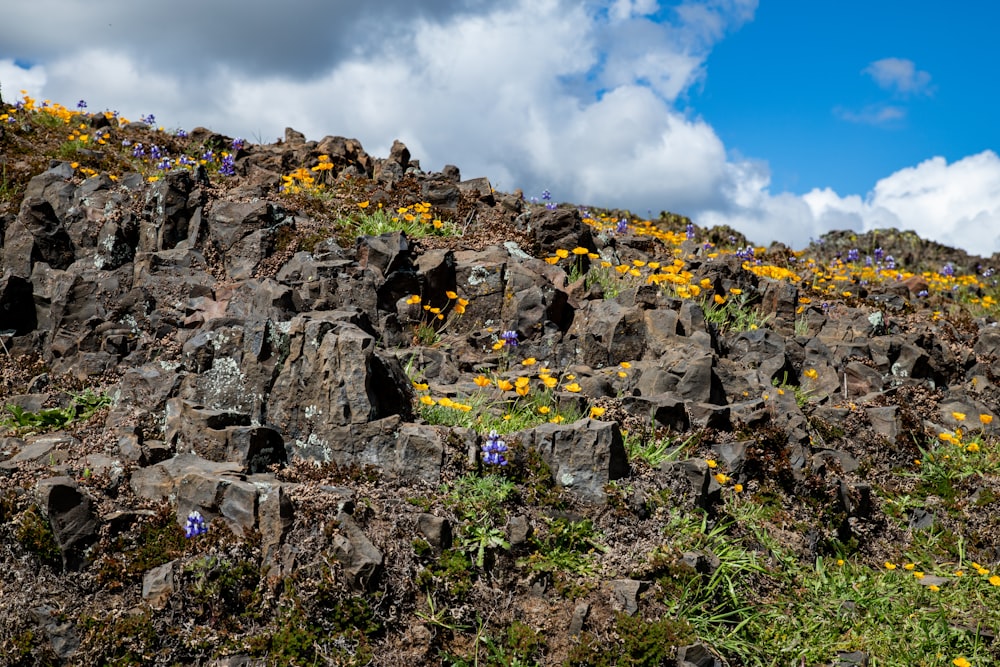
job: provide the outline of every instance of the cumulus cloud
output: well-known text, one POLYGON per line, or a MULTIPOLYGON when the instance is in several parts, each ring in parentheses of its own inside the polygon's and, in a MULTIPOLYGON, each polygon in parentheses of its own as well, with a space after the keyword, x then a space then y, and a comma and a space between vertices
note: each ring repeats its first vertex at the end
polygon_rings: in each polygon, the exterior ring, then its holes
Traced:
POLYGON ((885 58, 872 62, 862 71, 871 77, 877 85, 888 91, 905 96, 922 94, 929 95, 933 92, 931 85, 931 76, 928 72, 916 69, 915 63, 911 60, 899 58, 885 58))
POLYGON ((867 196, 851 195, 842 196, 829 188, 815 189, 799 197, 783 193, 774 195, 769 192, 769 176, 762 167, 749 174, 742 174, 731 180, 742 184, 742 191, 729 198, 730 207, 719 210, 708 211, 698 218, 700 222, 710 224, 730 224, 758 242, 782 241, 794 247, 802 247, 811 239, 833 230, 867 231, 891 227, 915 231, 922 237, 985 256, 1000 252, 1000 156, 989 150, 950 163, 940 156, 928 159, 915 166, 902 169, 879 181, 867 196))
MULTIPOLYGON (((771 191, 767 162, 731 156, 713 128, 685 104, 686 93, 705 79, 705 62, 715 43, 754 17, 757 0, 687 0, 667 6, 653 0, 586 1, 547 0, 449 0, 360 3, 343 0, 297 0, 275 7, 224 0, 212 3, 178 0, 169 10, 95 0, 81 13, 67 0, 38 0, 13 6, 0 25, 0 81, 9 100, 22 88, 68 105, 85 98, 92 110, 113 108, 132 118, 151 113, 168 128, 201 125, 254 140, 273 141, 289 125, 316 139, 331 133, 357 137, 373 155, 386 155, 394 138, 402 139, 427 170, 457 163, 466 176, 487 175, 500 189, 522 188, 529 196, 547 188, 560 200, 630 209, 640 215, 669 210, 693 216, 702 225, 729 223, 760 243, 780 239, 797 248, 830 229, 900 226, 964 247, 997 248, 991 229, 1000 221, 997 155, 988 152, 949 164, 938 158, 885 178, 865 197, 818 189, 801 196, 771 191)), ((929 92, 931 78, 908 61, 886 58, 865 71, 883 86, 903 96, 929 92)), ((885 123, 903 118, 903 107, 884 104, 841 116, 851 121, 885 123)))

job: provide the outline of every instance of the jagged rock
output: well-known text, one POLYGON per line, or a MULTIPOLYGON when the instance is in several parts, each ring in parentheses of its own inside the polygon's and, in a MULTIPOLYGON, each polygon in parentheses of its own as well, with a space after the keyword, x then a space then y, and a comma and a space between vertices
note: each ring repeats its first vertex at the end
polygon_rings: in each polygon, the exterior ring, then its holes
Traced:
POLYGON ((60 611, 47 605, 40 606, 32 608, 31 612, 36 624, 40 626, 44 632, 55 655, 64 660, 72 658, 79 648, 80 642, 79 637, 76 632, 76 625, 71 619, 67 619, 60 611))
POLYGON ((628 474, 629 464, 617 423, 584 419, 571 424, 544 424, 524 433, 522 441, 526 447, 534 447, 552 471, 556 483, 584 499, 594 502, 603 502, 605 498, 604 486, 609 482, 623 477, 628 474))
POLYGON ((367 537, 351 516, 340 512, 336 517, 338 532, 333 539, 333 552, 335 557, 343 566, 351 587, 362 590, 371 589, 376 586, 382 573, 384 557, 382 553, 367 537))
POLYGON ((62 555, 63 567, 68 570, 79 570, 85 562, 85 550, 96 540, 99 523, 92 510, 89 498, 81 492, 75 481, 68 477, 52 477, 40 481, 36 489, 39 504, 48 518, 56 541, 62 555))
POLYGON ((614 580, 608 584, 611 595, 612 606, 631 616, 635 614, 638 610, 638 598, 642 591, 648 586, 648 582, 641 581, 630 579, 614 580))
POLYGON ((691 645, 683 646, 677 648, 676 662, 678 667, 721 667, 722 663, 716 659, 715 655, 703 644, 695 644, 691 645))
POLYGON ((13 329, 15 336, 22 336, 34 330, 37 325, 36 312, 31 282, 25 277, 13 275, 11 269, 7 269, 0 278, 0 327, 13 329))
POLYGON ((426 513, 420 513, 417 518, 416 528, 425 538, 430 545, 437 549, 447 549, 451 548, 452 540, 452 533, 451 522, 445 518, 426 513))
MULTIPOLYGON (((546 209, 533 216, 530 221, 530 225, 534 233, 535 240, 542 255, 553 255, 557 249, 571 250, 577 247, 583 247, 592 252, 596 250, 589 227, 583 224, 579 211, 575 209, 558 208, 550 210, 546 209)), ((589 259, 583 254, 580 260, 584 271, 589 265, 589 259)))
POLYGON ((142 221, 139 228, 138 248, 140 252, 151 253, 174 249, 182 241, 187 240, 189 231, 188 225, 195 210, 200 204, 191 172, 186 169, 175 169, 168 172, 146 190, 142 221))
POLYGON ((175 560, 153 568, 144 574, 142 586, 142 599, 154 609, 163 609, 176 589, 174 579, 174 567, 177 561, 175 560))

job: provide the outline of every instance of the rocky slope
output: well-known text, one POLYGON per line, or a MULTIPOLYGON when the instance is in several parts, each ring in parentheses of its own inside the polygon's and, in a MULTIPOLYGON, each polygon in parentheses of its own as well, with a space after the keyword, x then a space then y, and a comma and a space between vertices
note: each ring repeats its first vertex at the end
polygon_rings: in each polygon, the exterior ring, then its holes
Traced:
MULTIPOLYGON (((920 602, 942 618, 924 664, 995 664, 1000 582, 988 572, 1000 561, 998 520, 1000 328, 996 325, 995 259, 976 258, 891 229, 860 236, 832 233, 805 251, 754 247, 732 230, 702 229, 671 213, 653 221, 494 191, 486 178, 463 179, 456 166, 428 174, 398 141, 388 158, 370 157, 357 141, 335 136, 312 142, 289 128, 283 141, 259 146, 200 128, 186 133, 26 100, 0 106, 0 343, 0 534, 0 653, 7 664, 522 664, 896 664, 874 635, 851 636, 849 618, 836 638, 781 643, 771 611, 785 605, 789 628, 811 613, 794 605, 828 561, 888 587, 895 568, 917 570, 920 582, 885 594, 922 600, 933 589, 963 590, 962 602, 920 602)), ((876 612, 842 594, 835 615, 876 612)))

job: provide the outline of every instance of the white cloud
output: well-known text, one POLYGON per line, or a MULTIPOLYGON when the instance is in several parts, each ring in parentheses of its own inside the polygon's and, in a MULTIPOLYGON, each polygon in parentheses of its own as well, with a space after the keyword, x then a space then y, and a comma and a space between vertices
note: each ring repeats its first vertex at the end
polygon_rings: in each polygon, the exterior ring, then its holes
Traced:
MULTIPOLYGON (((437 170, 447 163, 458 164, 466 177, 486 175, 501 189, 523 188, 529 196, 548 187, 559 200, 626 208, 641 214, 670 210, 690 215, 701 225, 730 224, 760 243, 779 238, 795 248, 832 229, 910 228, 927 237, 982 253, 1000 249, 993 228, 1000 229, 1000 159, 990 151, 948 164, 938 157, 882 179, 866 197, 819 188, 802 196, 771 192, 767 162, 731 156, 712 127, 678 102, 705 77, 705 61, 715 43, 753 17, 757 0, 688 0, 666 9, 653 0, 618 0, 612 4, 563 0, 438 0, 426 3, 299 0, 280 15, 251 2, 242 12, 225 13, 235 0, 218 0, 219 21, 189 18, 206 9, 197 0, 182 0, 166 14, 135 3, 115 12, 97 10, 112 0, 94 0, 92 10, 66 22, 68 0, 39 0, 18 5, 0 26, 0 57, 35 59, 28 68, 0 59, 0 81, 9 101, 21 87, 70 106, 85 98, 91 110, 113 108, 132 118, 153 112, 166 128, 204 126, 254 140, 273 141, 289 125, 316 139, 335 133, 358 138, 372 155, 385 156, 394 138, 402 139, 426 169, 437 170), (71 37, 103 29, 106 16, 119 27, 97 46, 75 49, 71 37), (172 28, 181 19, 191 30, 172 28)), ((880 84, 904 96, 930 91, 930 77, 908 61, 886 58, 865 70, 880 84)), ((884 124, 904 118, 902 107, 886 104, 854 112, 839 110, 843 119, 884 124)))
POLYGON ((837 117, 850 122, 879 126, 892 125, 906 118, 907 110, 900 106, 881 104, 867 106, 859 111, 855 111, 842 107, 836 107, 833 112, 837 117))
POLYGON ((948 164, 943 157, 931 158, 915 166, 902 169, 879 181, 865 198, 855 195, 841 196, 829 188, 813 190, 800 197, 785 194, 771 195, 768 189, 769 177, 763 170, 738 175, 733 181, 743 184, 743 190, 729 198, 732 205, 728 209, 707 211, 697 217, 700 224, 731 224, 757 242, 783 241, 794 247, 802 247, 811 239, 836 228, 863 231, 892 227, 915 231, 919 236, 984 256, 1000 251, 1000 157, 992 151, 985 151, 948 164))
POLYGON ((885 58, 873 62, 862 72, 871 76, 877 85, 886 90, 903 95, 910 95, 923 94, 930 95, 933 91, 931 87, 931 76, 928 72, 916 69, 915 63, 911 60, 898 58, 885 58))

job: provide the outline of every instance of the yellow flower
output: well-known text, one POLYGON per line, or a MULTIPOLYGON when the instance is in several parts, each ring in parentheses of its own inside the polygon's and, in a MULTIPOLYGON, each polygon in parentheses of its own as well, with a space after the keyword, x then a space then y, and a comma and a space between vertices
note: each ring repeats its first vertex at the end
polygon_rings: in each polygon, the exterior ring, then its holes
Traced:
POLYGON ((506 379, 497 381, 497 385, 501 390, 505 391, 509 391, 513 389, 515 385, 506 379))
POLYGON ((425 391, 429 388, 427 383, 421 383, 413 382, 412 384, 415 389, 419 391, 425 391))
POLYGON ((578 246, 572 250, 572 254, 579 255, 585 255, 589 253, 589 251, 585 248, 578 246))
POLYGON ((955 420, 960 421, 964 421, 966 417, 966 414, 959 412, 954 411, 950 414, 955 420))
POLYGON ((704 289, 710 289, 712 286, 711 280, 708 278, 703 278, 699 283, 700 287, 704 289))
POLYGON ((441 220, 435 219, 432 224, 435 229, 440 229, 443 227, 443 223, 441 220))
POLYGON ((549 422, 557 424, 561 423, 566 419, 561 415, 556 415, 556 416, 550 419, 549 422))
POLYGON ((601 407, 593 406, 590 411, 590 415, 589 415, 591 419, 595 419, 603 416, 605 412, 605 408, 601 407))
POLYGON ((923 579, 925 575, 925 573, 921 571, 913 571, 913 576, 919 580, 919 579, 923 579))
POLYGON ((363 209, 367 208, 370 204, 370 202, 366 200, 366 201, 361 202, 357 203, 358 207, 363 209))
POLYGON ((412 295, 406 300, 406 304, 411 305, 415 305, 420 303, 421 299, 419 295, 412 295))
POLYGON ((718 294, 713 295, 713 300, 716 305, 720 305, 724 304, 726 300, 725 296, 718 294))
POLYGON ((431 406, 435 405, 435 401, 430 397, 426 395, 420 396, 420 402, 425 405, 431 406))
POLYGON ((494 351, 502 349, 504 347, 505 343, 503 340, 499 340, 492 345, 492 348, 494 351))
POLYGON ((908 563, 904 565, 904 569, 908 571, 911 571, 915 569, 915 564, 913 563, 908 563))
POLYGON ((537 409, 540 414, 544 415, 548 414, 551 410, 549 406, 541 406, 537 409))
POLYGON ((967 451, 973 453, 977 452, 981 449, 978 443, 973 442, 969 444, 966 448, 967 451))
POLYGON ((804 374, 808 379, 814 380, 818 378, 818 370, 812 368, 805 371, 804 374))
POLYGON ((932 584, 933 585, 928 586, 928 589, 933 592, 937 592, 940 591, 940 587, 936 585, 932 584))
POLYGON ((733 491, 737 493, 741 493, 744 489, 743 485, 738 483, 733 487, 733 491))
POLYGON ((523 360, 522 360, 521 364, 524 366, 531 366, 537 363, 536 359, 532 357, 530 357, 523 360))
POLYGON ((478 375, 473 381, 480 387, 485 387, 491 385, 491 380, 483 375, 478 375))
POLYGON ((993 420, 993 416, 989 414, 980 414, 979 417, 981 424, 986 425, 990 424, 993 420))
POLYGON ((458 299, 458 294, 455 292, 450 290, 445 293, 447 298, 451 300, 455 300, 458 299))
POLYGON ((836 561, 836 565, 839 566, 844 566, 845 562, 843 559, 839 559, 836 561))
POLYGON ((544 258, 544 262, 545 261, 551 265, 558 263, 559 259, 559 257, 555 256, 552 256, 544 258))
POLYGON ((717 473, 713 478, 720 484, 725 484, 730 478, 723 473, 717 473))
POLYGON ((564 259, 568 257, 569 253, 569 251, 560 248, 555 251, 556 257, 557 255, 560 259, 564 259))
POLYGON ((886 561, 883 566, 888 570, 895 570, 897 566, 894 564, 890 562, 886 561))
POLYGON ((564 386, 564 390, 571 392, 576 393, 581 391, 581 388, 579 384, 575 382, 564 386))
POLYGON ((623 378, 627 377, 628 374, 626 372, 622 371, 618 371, 617 373, 618 377, 623 378))
POLYGON ((622 368, 628 369, 632 366, 630 362, 624 361, 618 365, 622 368))
POLYGON ((971 667, 971 663, 964 657, 960 656, 960 657, 956 658, 952 661, 955 667, 971 667))
POLYGON ((706 462, 707 466, 712 469, 716 468, 718 464, 717 463, 716 461, 712 459, 707 459, 706 462))
POLYGON ((544 384, 547 388, 551 389, 556 387, 559 381, 555 378, 547 375, 543 376, 540 375, 539 378, 544 384))
POLYGON ((733 288, 729 290, 729 294, 737 295, 737 296, 742 294, 742 290, 737 288, 733 288))
POLYGON ((1000 587, 1000 576, 994 575, 988 579, 988 580, 991 585, 994 586, 1000 587))
POLYGON ((438 402, 441 406, 446 407, 453 407, 454 403, 451 399, 447 397, 442 397, 438 402))

